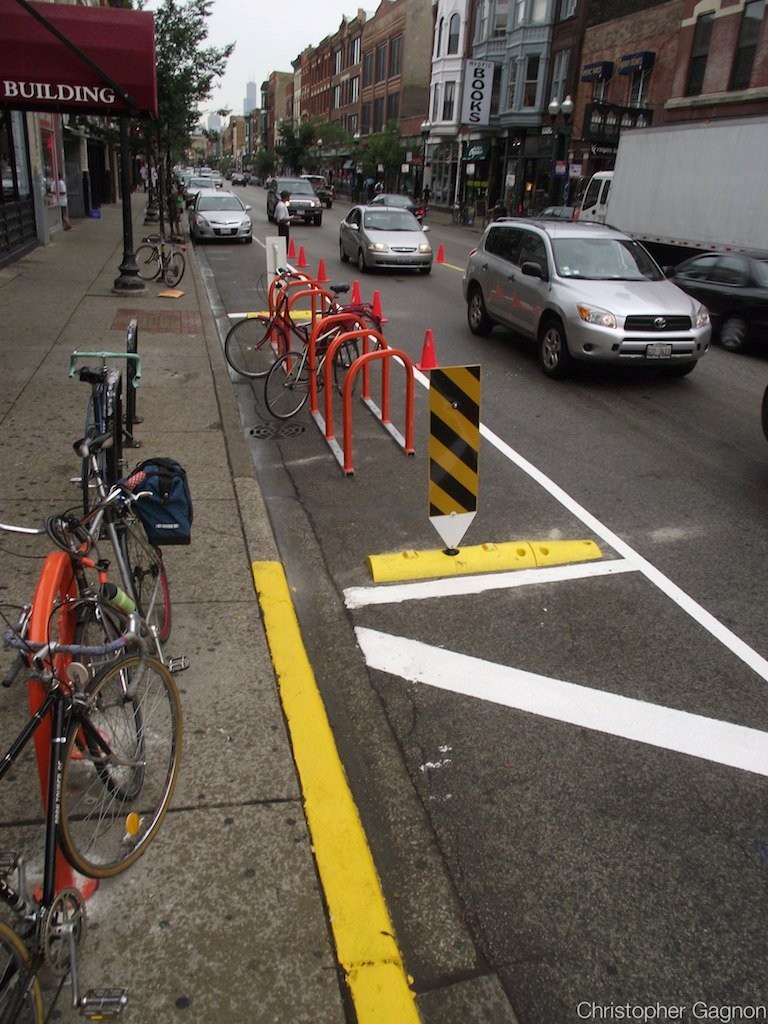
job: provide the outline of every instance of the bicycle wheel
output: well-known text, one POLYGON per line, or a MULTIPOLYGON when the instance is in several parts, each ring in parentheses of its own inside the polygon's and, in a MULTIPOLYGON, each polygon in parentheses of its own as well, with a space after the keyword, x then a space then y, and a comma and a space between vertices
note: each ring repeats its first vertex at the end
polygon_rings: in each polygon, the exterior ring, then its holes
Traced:
POLYGON ((276 361, 268 374, 265 386, 265 399, 268 410, 276 418, 287 419, 296 414, 306 402, 309 394, 309 375, 308 362, 304 353, 288 352, 276 361))
POLYGON ((180 251, 176 250, 172 254, 166 263, 163 276, 166 284, 170 287, 175 287, 180 281, 183 276, 185 268, 185 257, 180 251))
POLYGON ((60 842, 64 852, 73 869, 89 877, 102 878, 118 874, 139 859, 158 830, 169 805, 178 775, 182 738, 182 712, 179 694, 173 678, 163 664, 152 657, 143 662, 139 655, 129 655, 102 669, 87 687, 87 706, 74 711, 65 748, 61 786, 60 842))
POLYGON ((137 264, 139 277, 143 280, 150 281, 157 279, 160 275, 162 269, 159 257, 159 250, 155 245, 147 244, 143 244, 137 248, 134 255, 137 264))
MULTIPOLYGON (((334 356, 333 365, 334 382, 338 391, 341 391, 347 372, 354 362, 359 356, 359 349, 357 341, 346 341, 341 343, 334 356)), ((356 387, 357 381, 356 376, 352 386, 356 387)))
MULTIPOLYGON (((88 602, 82 606, 75 631, 74 643, 83 646, 95 646, 111 642, 121 635, 121 625, 116 613, 102 603, 88 602)), ((107 664, 115 660, 121 655, 117 653, 110 655, 77 655, 77 661, 86 665, 92 677, 107 664)))
POLYGON ((137 520, 131 521, 127 519, 117 526, 120 540, 130 579, 130 587, 140 613, 150 626, 156 626, 159 640, 164 643, 170 636, 172 624, 172 615, 170 593, 166 572, 160 550, 150 544, 137 520))
POLYGON ((44 1015, 41 991, 37 976, 30 979, 31 967, 31 956, 22 939, 5 922, 0 922, 0 1020, 9 1024, 43 1024, 44 1015))
POLYGON ((231 327, 224 341, 224 355, 231 368, 242 377, 266 377, 275 362, 283 353, 288 351, 288 337, 284 327, 267 316, 248 316, 231 327))

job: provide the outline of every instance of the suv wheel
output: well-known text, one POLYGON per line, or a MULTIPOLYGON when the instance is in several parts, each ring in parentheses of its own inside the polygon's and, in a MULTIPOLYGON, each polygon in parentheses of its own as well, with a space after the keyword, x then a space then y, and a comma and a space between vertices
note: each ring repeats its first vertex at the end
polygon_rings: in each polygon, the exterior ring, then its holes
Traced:
POLYGON ((545 375, 552 378, 563 378, 571 374, 574 369, 574 361, 568 349, 565 331, 559 320, 551 319, 542 326, 539 339, 539 363, 545 375))
POLYGON ((322 222, 322 214, 319 214, 314 217, 314 222, 315 226, 321 226, 322 222))
POLYGON ((723 348, 734 353, 745 353, 749 349, 748 338, 748 332, 747 325, 743 318, 736 316, 728 316, 724 321, 720 329, 720 342, 723 348))
POLYGON ((476 284, 469 293, 467 312, 468 325, 473 334, 483 337, 489 335, 494 325, 486 310, 481 290, 476 284))

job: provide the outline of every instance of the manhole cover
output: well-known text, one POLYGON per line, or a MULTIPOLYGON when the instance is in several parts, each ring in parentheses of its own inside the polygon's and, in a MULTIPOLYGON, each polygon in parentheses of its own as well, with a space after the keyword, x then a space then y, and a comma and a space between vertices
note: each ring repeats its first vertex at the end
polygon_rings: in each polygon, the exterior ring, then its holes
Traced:
POLYGON ((305 431, 305 426, 300 424, 264 423, 252 428, 249 433, 252 436, 262 439, 275 439, 277 440, 290 438, 299 435, 305 431))

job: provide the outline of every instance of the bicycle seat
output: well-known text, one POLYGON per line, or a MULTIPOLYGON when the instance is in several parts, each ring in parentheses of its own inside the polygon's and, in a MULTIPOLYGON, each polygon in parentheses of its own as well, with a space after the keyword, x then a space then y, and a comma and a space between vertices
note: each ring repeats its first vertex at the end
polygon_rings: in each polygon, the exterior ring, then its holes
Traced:
POLYGON ((349 291, 349 286, 348 282, 343 284, 333 284, 329 285, 329 289, 336 295, 343 294, 349 291))
POLYGON ((107 367, 93 367, 85 366, 80 368, 79 375, 80 381, 87 382, 91 384, 96 384, 103 383, 106 379, 107 371, 107 367))
POLYGON ((90 434, 74 442, 73 447, 76 453, 82 458, 87 458, 95 452, 111 447, 113 442, 113 437, 112 433, 99 434, 89 433, 90 434))

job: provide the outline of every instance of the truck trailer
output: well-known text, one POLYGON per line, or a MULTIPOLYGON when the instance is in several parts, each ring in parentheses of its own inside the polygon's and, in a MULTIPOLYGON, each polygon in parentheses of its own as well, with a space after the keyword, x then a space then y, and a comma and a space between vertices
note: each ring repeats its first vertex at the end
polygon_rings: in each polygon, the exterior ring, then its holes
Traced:
POLYGON ((675 263, 699 251, 768 252, 768 117, 745 117, 630 130, 620 136, 614 171, 597 172, 588 183, 578 219, 606 223, 642 241, 660 259, 675 263))

